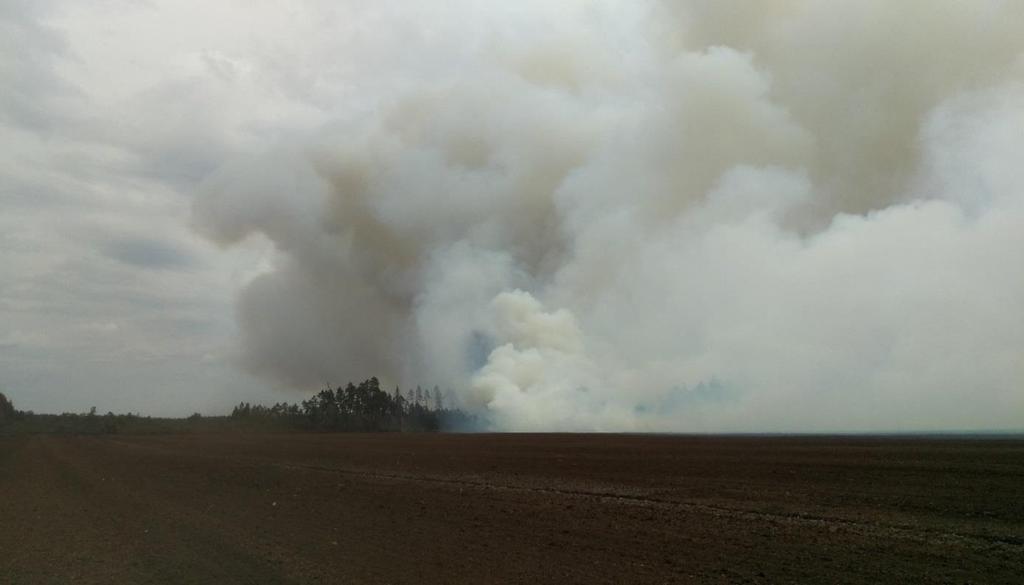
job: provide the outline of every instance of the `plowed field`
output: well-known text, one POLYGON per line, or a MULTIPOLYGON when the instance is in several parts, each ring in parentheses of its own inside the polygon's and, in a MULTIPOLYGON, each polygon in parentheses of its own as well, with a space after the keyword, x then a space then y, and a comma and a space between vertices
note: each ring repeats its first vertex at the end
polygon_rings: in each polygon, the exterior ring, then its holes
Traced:
POLYGON ((5 584, 465 583, 1024 583, 1024 440, 1001 439, 705 437, 599 435, 288 434, 77 437, 38 436, 0 438, 0 583, 5 584))

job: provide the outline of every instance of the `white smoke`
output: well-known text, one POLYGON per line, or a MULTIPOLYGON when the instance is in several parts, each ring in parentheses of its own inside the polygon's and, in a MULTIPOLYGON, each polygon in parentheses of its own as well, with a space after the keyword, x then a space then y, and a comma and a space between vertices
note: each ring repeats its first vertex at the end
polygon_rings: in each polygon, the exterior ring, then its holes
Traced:
POLYGON ((367 91, 350 112, 303 144, 279 145, 260 158, 228 165, 209 181, 194 210, 198 228, 225 244, 263 233, 277 248, 274 266, 243 289, 238 305, 243 360, 250 368, 298 388, 377 375, 393 383, 451 386, 467 407, 486 412, 498 428, 524 430, 875 430, 1021 427, 1024 423, 1024 62, 1024 4, 1014 2, 777 0, 770 2, 606 2, 441 3, 408 14, 386 3, 367 22, 421 33, 401 40, 403 59, 370 42, 359 56, 369 63, 354 82, 367 91))

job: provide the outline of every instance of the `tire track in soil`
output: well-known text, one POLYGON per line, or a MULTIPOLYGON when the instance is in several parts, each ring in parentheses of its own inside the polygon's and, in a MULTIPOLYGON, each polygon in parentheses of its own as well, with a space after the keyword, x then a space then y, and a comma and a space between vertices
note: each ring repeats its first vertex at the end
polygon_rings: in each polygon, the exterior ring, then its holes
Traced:
POLYGON ((714 516, 747 521, 776 522, 809 526, 828 529, 839 528, 869 537, 900 538, 922 542, 967 543, 1000 547, 1009 553, 1024 552, 1024 537, 990 535, 944 531, 923 527, 865 522, 847 519, 795 513, 776 513, 747 510, 703 503, 663 499, 650 496, 630 494, 609 490, 591 490, 495 483, 485 481, 375 472, 322 466, 273 463, 260 463, 253 466, 271 466, 289 470, 308 470, 332 473, 366 479, 454 486, 492 491, 503 491, 533 493, 579 498, 586 498, 629 505, 650 506, 666 509, 682 509, 714 516))
MULTIPOLYGON (((910 541, 943 544, 964 544, 989 547, 1008 554, 1024 554, 1024 535, 990 534, 944 530, 929 527, 904 524, 874 522, 793 512, 772 512, 752 510, 700 502, 661 498, 637 493, 627 493, 613 487, 601 490, 564 488, 516 483, 498 483, 481 479, 468 479, 381 472, 355 468, 345 468, 306 464, 282 463, 263 458, 243 457, 231 462, 235 465, 245 464, 256 468, 267 467, 293 471, 302 470, 333 473, 358 478, 436 485, 443 485, 484 490, 543 494, 556 496, 594 499, 626 505, 649 506, 669 510, 684 510, 711 516, 737 520, 800 525, 834 532, 843 531, 871 538, 896 538, 910 541)), ((159 450, 169 454, 176 451, 155 446, 127 443, 137 448, 159 450)), ((199 454, 199 456, 222 460, 224 456, 199 454)))
MULTIPOLYGON (((171 437, 47 438, 12 443, 21 447, 0 453, 0 551, 14 551, 22 558, 7 562, 0 553, 0 584, 99 583, 549 583, 735 583, 806 582, 869 583, 896 579, 932 583, 973 582, 1014 583, 1022 552, 1019 542, 956 530, 819 515, 746 509, 682 497, 677 484, 654 475, 636 486, 628 476, 562 468, 527 453, 528 466, 495 455, 493 442, 461 442, 467 463, 448 458, 418 459, 425 451, 417 437, 171 437), (25 532, 15 535, 3 528, 8 519, 25 532), (21 580, 5 579, 4 569, 13 569, 21 580)), ((536 439, 537 454, 549 456, 561 443, 543 437, 536 439)), ((630 459, 617 456, 607 462, 630 470, 630 459)), ((744 502, 756 507, 764 496, 753 490, 744 502)))
MULTIPOLYGON (((244 459, 244 464, 256 468, 270 467, 292 471, 302 470, 324 472, 366 479, 451 486, 484 490, 531 493, 602 500, 626 505, 651 506, 670 510, 675 509, 738 520, 802 525, 832 531, 841 530, 867 537, 882 538, 898 538, 912 541, 951 544, 967 544, 996 547, 1007 553, 1024 552, 1024 538, 1007 535, 994 535, 952 531, 903 524, 871 522, 801 513, 778 513, 750 510, 706 503, 653 497, 648 495, 626 493, 612 488, 603 490, 573 489, 533 485, 522 483, 496 483, 492 481, 369 471, 363 469, 334 467, 318 465, 281 463, 252 457, 244 459)), ((202 455, 216 459, 224 459, 216 455, 202 455)), ((242 464, 243 458, 233 464, 242 464)), ((145 449, 154 447, 138 446, 145 449)))

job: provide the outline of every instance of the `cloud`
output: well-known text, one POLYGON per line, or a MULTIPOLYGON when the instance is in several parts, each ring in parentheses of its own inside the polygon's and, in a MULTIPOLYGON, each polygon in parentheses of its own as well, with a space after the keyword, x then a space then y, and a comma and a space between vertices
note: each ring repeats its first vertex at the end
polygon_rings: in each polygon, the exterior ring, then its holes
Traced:
POLYGON ((109 257, 129 265, 143 268, 166 269, 186 268, 193 265, 195 261, 188 253, 173 246, 154 239, 130 238, 117 238, 105 243, 103 252, 109 257))
POLYGON ((1021 146, 1021 9, 1003 2, 962 3, 774 2, 738 11, 728 3, 610 3, 525 3, 513 13, 497 7, 453 3, 404 14, 390 5, 352 14, 356 21, 424 31, 402 43, 409 62, 393 61, 387 45, 354 44, 363 67, 353 74, 375 107, 359 116, 340 115, 304 143, 219 172, 195 206, 195 220, 211 238, 227 242, 262 233, 277 249, 274 266, 241 294, 241 351, 262 374, 302 387, 322 377, 353 377, 371 370, 394 382, 450 385, 501 428, 640 430, 873 430, 1020 427, 1024 403, 1021 365, 1024 284, 1018 231, 1024 182, 1013 159, 1021 146))
POLYGON ((0 320, 18 335, 3 335, 5 385, 27 409, 116 398, 173 412, 270 395, 276 385, 302 390, 375 374, 393 383, 451 386, 463 402, 508 429, 697 430, 867 430, 1022 427, 1024 404, 1021 214, 1024 57, 1020 47, 1024 7, 1009 2, 776 0, 751 6, 730 2, 396 2, 189 2, 11 3, 0 5, 0 25, 10 49, 0 57, 0 149, 0 320), (263 381, 230 368, 231 359, 263 381))
MULTIPOLYGON (((91 404, 111 410, 130 409, 159 414, 190 413, 199 408, 225 409, 238 396, 273 396, 270 387, 239 372, 223 357, 233 331, 230 302, 236 280, 262 252, 250 250, 225 255, 198 239, 188 228, 189 209, 196 184, 231 153, 243 152, 246 132, 235 130, 252 121, 251 108, 235 97, 258 93, 242 80, 226 81, 201 68, 187 68, 192 49, 165 44, 144 30, 168 11, 161 4, 93 3, 84 13, 76 3, 56 2, 0 2, 0 44, 9 45, 0 58, 0 148, 6 154, 0 162, 0 320, 4 325, 1 382, 24 408, 43 410, 87 409, 91 404), (212 363, 206 356, 222 356, 212 363)), ((164 21, 162 33, 175 36, 164 21)), ((251 97, 248 104, 268 102, 251 97)))
POLYGON ((0 122, 44 133, 52 132, 67 120, 62 116, 62 105, 79 97, 77 88, 59 75, 57 68, 61 60, 67 57, 68 48, 62 36, 43 20, 52 9, 52 2, 34 2, 9 0, 0 5, 0 46, 0 73, 5 81, 5 90, 0 97, 0 122))

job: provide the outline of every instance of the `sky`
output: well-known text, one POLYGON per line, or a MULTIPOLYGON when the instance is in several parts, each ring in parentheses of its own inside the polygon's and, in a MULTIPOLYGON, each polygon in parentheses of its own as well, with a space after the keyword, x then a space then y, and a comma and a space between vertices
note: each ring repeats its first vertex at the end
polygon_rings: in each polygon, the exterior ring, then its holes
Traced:
POLYGON ((51 412, 89 410, 175 415, 226 412, 237 402, 298 401, 322 387, 378 375, 386 384, 441 386, 500 430, 711 431, 895 431, 1024 429, 1024 4, 998 0, 774 0, 765 2, 620 0, 399 2, 395 1, 0 1, 0 387, 21 409, 51 412))

